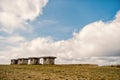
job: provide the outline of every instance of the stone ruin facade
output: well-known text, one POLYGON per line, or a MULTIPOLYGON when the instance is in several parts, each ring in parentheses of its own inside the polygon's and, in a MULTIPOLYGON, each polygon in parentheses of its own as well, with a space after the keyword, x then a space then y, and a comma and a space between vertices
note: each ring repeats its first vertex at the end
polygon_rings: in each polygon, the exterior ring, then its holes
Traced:
POLYGON ((11 64, 17 64, 18 62, 18 60, 16 59, 11 59, 11 64))
POLYGON ((16 64, 28 64, 28 59, 26 58, 18 58, 17 61, 18 59, 18 63, 16 64))
POLYGON ((47 56, 49 57, 40 57, 43 58, 43 64, 54 64, 55 60, 56 57, 51 57, 47 56))
POLYGON ((41 64, 39 62, 40 58, 38 57, 29 57, 30 63, 31 64, 41 64))
POLYGON ((41 64, 40 59, 43 59, 43 64, 48 64, 52 65, 56 63, 55 62, 56 57, 50 56, 46 56, 42 57, 33 57, 25 58, 11 59, 11 65, 20 64, 25 64, 23 65, 28 64, 28 61, 30 61, 30 63, 29 64, 34 65, 41 64))

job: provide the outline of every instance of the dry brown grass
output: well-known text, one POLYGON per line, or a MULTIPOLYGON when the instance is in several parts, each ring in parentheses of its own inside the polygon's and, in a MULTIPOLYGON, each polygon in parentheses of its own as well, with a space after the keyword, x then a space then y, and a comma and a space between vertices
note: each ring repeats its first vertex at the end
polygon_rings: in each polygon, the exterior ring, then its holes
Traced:
POLYGON ((72 65, 1 65, 0 68, 0 80, 120 80, 120 68, 112 67, 104 67, 92 66, 88 66, 72 65))

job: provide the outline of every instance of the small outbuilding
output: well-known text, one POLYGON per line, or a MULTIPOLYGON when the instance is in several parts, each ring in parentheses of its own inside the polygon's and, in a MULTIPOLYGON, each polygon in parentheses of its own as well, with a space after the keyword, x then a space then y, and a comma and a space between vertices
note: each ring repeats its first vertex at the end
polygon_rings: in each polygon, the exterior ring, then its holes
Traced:
POLYGON ((17 61, 18 59, 18 64, 28 64, 28 58, 18 58, 17 61))
POLYGON ((30 64, 41 64, 39 63, 40 57, 29 57, 28 59, 30 60, 30 64))
POLYGON ((53 64, 51 65, 55 64, 55 61, 56 57, 50 56, 44 56, 46 57, 41 57, 39 58, 43 58, 43 64, 53 64))
POLYGON ((18 62, 18 60, 16 59, 11 59, 11 65, 17 64, 18 62))

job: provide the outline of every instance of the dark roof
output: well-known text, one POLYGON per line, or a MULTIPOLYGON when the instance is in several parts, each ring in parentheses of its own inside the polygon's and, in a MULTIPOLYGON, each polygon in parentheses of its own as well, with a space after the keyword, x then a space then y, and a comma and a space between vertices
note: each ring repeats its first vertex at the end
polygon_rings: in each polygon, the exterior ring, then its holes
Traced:
POLYGON ((27 59, 39 59, 41 57, 30 57, 27 59))
POLYGON ((23 60, 28 60, 28 58, 19 58, 16 60, 25 59, 23 60))
POLYGON ((39 58, 51 58, 55 59, 57 57, 51 56, 44 56, 39 58))

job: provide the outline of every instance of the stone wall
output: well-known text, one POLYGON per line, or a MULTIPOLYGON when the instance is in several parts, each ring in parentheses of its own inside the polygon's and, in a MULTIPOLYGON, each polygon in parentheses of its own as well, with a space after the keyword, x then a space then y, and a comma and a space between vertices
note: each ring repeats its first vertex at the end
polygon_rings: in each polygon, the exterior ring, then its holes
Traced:
POLYGON ((18 59, 18 64, 28 64, 28 59, 18 59))
POLYGON ((53 58, 43 58, 43 64, 54 64, 54 62, 55 62, 53 58))
POLYGON ((12 59, 11 62, 12 66, 13 65, 18 63, 18 60, 14 59, 12 59))
POLYGON ((39 64, 39 58, 30 58, 30 64, 39 64))

